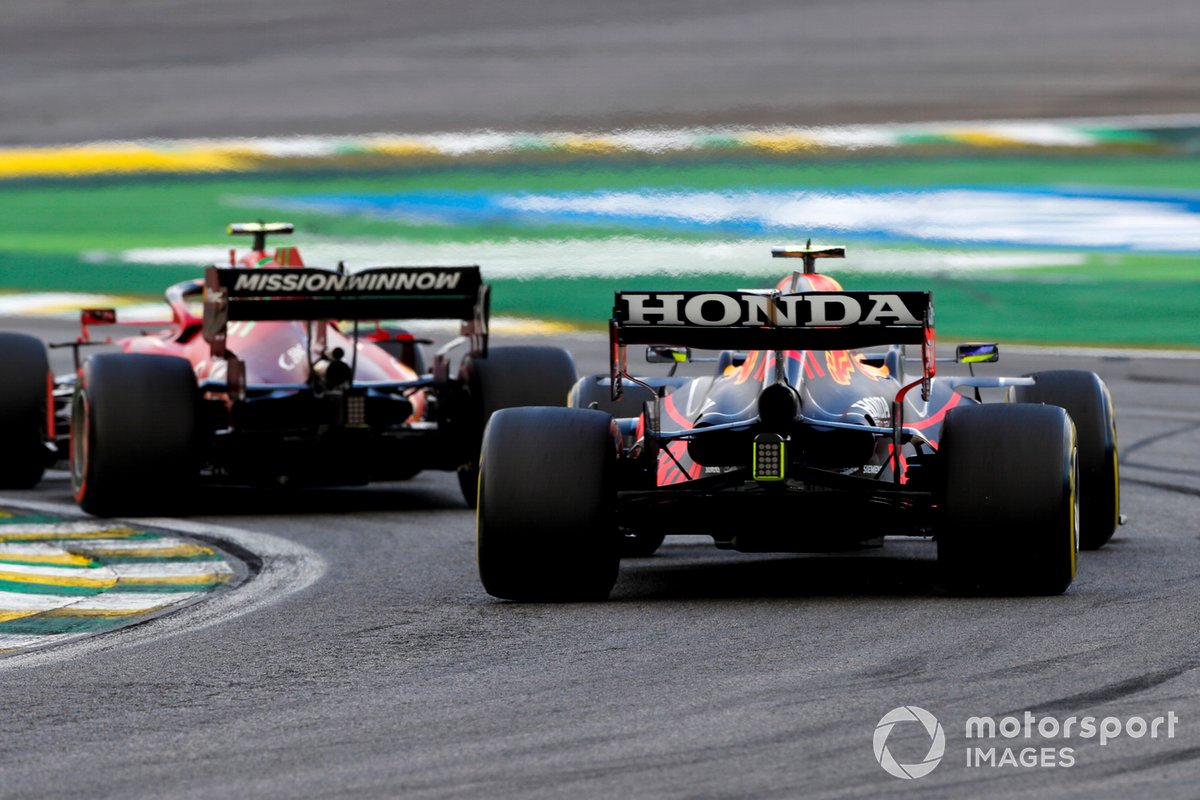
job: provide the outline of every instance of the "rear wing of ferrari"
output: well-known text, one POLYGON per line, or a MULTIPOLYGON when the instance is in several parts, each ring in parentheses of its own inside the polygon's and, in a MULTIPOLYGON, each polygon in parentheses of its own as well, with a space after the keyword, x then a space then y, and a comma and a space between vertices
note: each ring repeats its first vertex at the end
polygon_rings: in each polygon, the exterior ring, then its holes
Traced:
POLYGON ((656 344, 712 349, 763 350, 849 350, 882 345, 903 344, 921 345, 927 381, 932 378, 935 368, 932 295, 928 292, 813 291, 796 293, 735 291, 729 292, 616 292, 610 332, 614 394, 618 393, 621 376, 628 378, 625 353, 627 345, 656 344))
POLYGON ((206 269, 203 330, 205 339, 214 347, 214 355, 223 355, 226 326, 233 321, 430 319, 456 319, 464 321, 464 335, 480 338, 485 351, 488 319, 488 287, 482 281, 478 266, 444 267, 380 267, 350 273, 314 268, 234 268, 211 266, 206 269))

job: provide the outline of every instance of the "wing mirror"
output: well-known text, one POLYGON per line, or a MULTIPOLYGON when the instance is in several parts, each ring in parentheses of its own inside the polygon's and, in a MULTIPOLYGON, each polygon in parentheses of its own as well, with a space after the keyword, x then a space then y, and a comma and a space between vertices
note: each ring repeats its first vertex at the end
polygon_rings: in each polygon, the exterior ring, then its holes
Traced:
POLYGON ((999 349, 997 344, 991 343, 969 343, 956 346, 956 362, 967 364, 990 363, 999 361, 999 349))
POLYGON ((655 364, 675 364, 686 363, 692 359, 691 348, 662 345, 651 345, 646 348, 645 358, 648 363, 655 364))

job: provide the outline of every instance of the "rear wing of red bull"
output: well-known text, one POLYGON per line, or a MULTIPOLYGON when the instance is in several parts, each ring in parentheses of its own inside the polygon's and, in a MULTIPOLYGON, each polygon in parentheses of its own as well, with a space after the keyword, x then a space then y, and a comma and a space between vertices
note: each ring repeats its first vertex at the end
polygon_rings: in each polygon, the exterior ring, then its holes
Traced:
POLYGON ((627 345, 652 344, 684 346, 705 349, 771 350, 848 350, 895 344, 921 345, 925 370, 923 381, 926 391, 936 369, 932 294, 918 291, 881 292, 853 291, 784 293, 776 291, 736 292, 617 292, 610 327, 614 397, 619 394, 621 377, 629 378, 626 368, 627 345))
POLYGON ((255 269, 209 266, 205 274, 203 334, 217 356, 223 356, 227 323, 235 321, 433 319, 462 319, 464 335, 471 338, 473 349, 486 353, 489 287, 483 283, 478 266, 442 267, 380 267, 348 273, 315 268, 255 269))

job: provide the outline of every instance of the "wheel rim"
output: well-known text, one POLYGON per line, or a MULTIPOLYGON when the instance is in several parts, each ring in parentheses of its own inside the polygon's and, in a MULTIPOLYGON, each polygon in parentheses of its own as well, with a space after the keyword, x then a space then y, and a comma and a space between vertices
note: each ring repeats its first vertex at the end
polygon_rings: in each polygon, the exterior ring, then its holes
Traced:
POLYGON ((80 502, 86 493, 91 434, 90 421, 90 409, 86 393, 81 391, 76 394, 73 402, 70 435, 70 468, 75 500, 80 502))
POLYGON ((1070 479, 1071 525, 1071 537, 1070 578, 1074 580, 1077 570, 1077 557, 1080 547, 1080 509, 1078 487, 1078 477, 1079 471, 1078 464, 1077 447, 1073 447, 1070 462, 1071 475, 1070 479))
POLYGON ((477 569, 482 563, 481 555, 482 551, 483 523, 483 497, 482 488, 484 476, 484 465, 482 455, 481 455, 476 484, 476 505, 475 509, 476 525, 476 559, 477 569))
POLYGON ((1120 487, 1118 450, 1115 420, 1111 428, 1112 444, 1112 475, 1114 484, 1113 491, 1114 500, 1113 507, 1113 521, 1112 525, 1114 532, 1120 524, 1120 487))

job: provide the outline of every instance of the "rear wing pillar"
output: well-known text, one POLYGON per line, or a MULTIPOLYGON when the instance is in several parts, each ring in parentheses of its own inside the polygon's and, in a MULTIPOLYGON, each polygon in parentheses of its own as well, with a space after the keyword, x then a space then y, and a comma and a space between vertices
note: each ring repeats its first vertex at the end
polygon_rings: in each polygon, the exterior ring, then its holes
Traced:
MULTIPOLYGON (((803 259, 803 270, 801 274, 816 274, 815 260, 819 258, 845 258, 845 248, 840 246, 813 246, 810 241, 803 246, 785 246, 772 248, 772 258, 798 258, 803 259)), ((794 277, 792 287, 796 289, 796 281, 794 277)))

